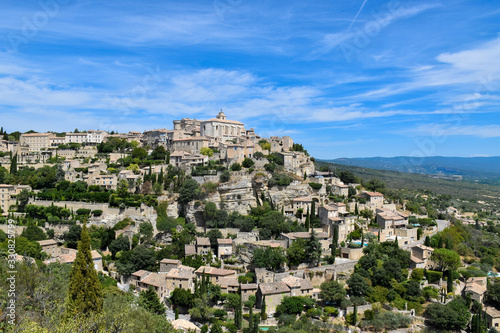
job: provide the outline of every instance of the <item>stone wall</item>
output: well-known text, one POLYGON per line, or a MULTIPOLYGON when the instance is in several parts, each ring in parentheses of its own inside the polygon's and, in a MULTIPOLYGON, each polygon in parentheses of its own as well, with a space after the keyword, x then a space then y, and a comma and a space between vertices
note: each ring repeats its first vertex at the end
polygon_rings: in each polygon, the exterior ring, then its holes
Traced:
POLYGON ((47 200, 34 200, 30 199, 30 204, 48 207, 52 205, 60 207, 65 207, 68 209, 75 211, 79 209, 102 210, 103 212, 103 216, 108 215, 134 216, 136 217, 148 215, 157 214, 156 213, 153 207, 148 207, 143 205, 140 207, 131 207, 121 210, 118 208, 109 207, 107 203, 90 203, 86 202, 66 201, 59 201, 55 202, 47 200))

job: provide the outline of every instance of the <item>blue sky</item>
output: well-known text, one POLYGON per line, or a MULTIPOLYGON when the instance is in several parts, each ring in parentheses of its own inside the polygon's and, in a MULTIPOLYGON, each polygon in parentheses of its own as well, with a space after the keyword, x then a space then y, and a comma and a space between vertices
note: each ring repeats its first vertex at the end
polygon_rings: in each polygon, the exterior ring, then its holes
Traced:
POLYGON ((0 122, 7 131, 71 131, 75 129, 100 129, 120 131, 172 128, 172 120, 185 117, 207 119, 223 108, 228 118, 242 121, 264 136, 289 135, 319 158, 386 156, 500 156, 500 5, 497 1, 453 0, 439 2, 408 0, 392 2, 369 0, 290 1, 232 0, 164 1, 127 1, 52 0, 30 1, 4 0, 0 6, 0 122))

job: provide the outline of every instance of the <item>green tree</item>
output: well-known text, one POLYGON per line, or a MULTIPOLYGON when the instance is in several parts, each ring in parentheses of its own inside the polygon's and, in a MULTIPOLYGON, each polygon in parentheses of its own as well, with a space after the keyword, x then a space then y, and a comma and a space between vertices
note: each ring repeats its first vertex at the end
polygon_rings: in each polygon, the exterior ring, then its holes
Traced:
POLYGON ((121 251, 128 251, 130 248, 130 242, 128 237, 123 234, 121 234, 118 238, 110 242, 109 247, 108 247, 113 259, 115 258, 117 253, 121 251))
POLYGON ((357 273, 355 273, 351 275, 351 276, 347 281, 349 288, 349 293, 354 296, 365 296, 369 294, 371 290, 371 288, 367 280, 357 273))
POLYGON ((434 249, 432 256, 431 254, 431 259, 440 267, 443 272, 447 270, 457 270, 461 265, 460 255, 452 250, 446 249, 444 248, 434 249))
POLYGON ((203 155, 207 155, 205 156, 212 157, 213 155, 213 150, 207 147, 203 147, 200 149, 200 153, 203 155))
POLYGON ((103 306, 103 299, 101 286, 93 262, 90 247, 90 239, 86 225, 84 225, 81 232, 81 239, 78 245, 78 250, 69 278, 69 282, 68 295, 66 303, 66 317, 71 318, 81 315, 88 316, 102 312, 103 306))
POLYGON ((219 178, 219 180, 221 183, 228 182, 230 179, 231 175, 229 171, 227 170, 223 170, 219 178))
POLYGON ((347 294, 345 289, 339 282, 332 280, 330 281, 323 282, 320 286, 321 291, 319 297, 325 302, 333 302, 339 304, 345 299, 347 294))
POLYGON ((31 222, 23 231, 21 234, 21 237, 26 237, 28 240, 33 241, 38 241, 47 239, 45 232, 40 228, 31 222))
POLYGON ((17 174, 17 153, 13 155, 11 159, 10 170, 10 174, 13 175, 17 174))
POLYGON ((166 310, 164 306, 161 302, 157 294, 151 286, 148 289, 140 292, 138 304, 145 309, 150 312, 154 314, 163 315, 166 310))
POLYGON ((82 233, 82 229, 83 228, 78 225, 72 225, 67 233, 65 233, 63 237, 66 242, 68 247, 71 248, 77 248, 78 242, 80 239, 82 233))
POLYGON ((243 160, 242 165, 243 167, 248 168, 252 167, 254 165, 254 161, 250 158, 247 157, 243 160))
POLYGON ((314 231, 314 230, 310 233, 310 237, 307 242, 306 249, 306 257, 308 262, 315 266, 318 264, 321 256, 321 252, 322 250, 321 245, 314 231))
POLYGON ((172 292, 170 297, 170 301, 173 305, 178 306, 185 308, 190 308, 194 299, 194 295, 192 294, 190 290, 185 289, 181 288, 175 288, 172 292))
POLYGON ((294 241, 286 251, 289 264, 292 266, 297 266, 306 261, 306 251, 304 251, 307 245, 305 240, 301 238, 299 238, 294 241))
POLYGON ((178 199, 180 203, 184 204, 188 203, 194 199, 198 196, 200 192, 200 188, 198 182, 192 179, 187 179, 183 184, 180 189, 179 194, 179 199, 178 199))
POLYGON ((286 258, 284 249, 280 247, 276 248, 266 247, 265 249, 257 248, 254 250, 253 257, 254 266, 258 268, 265 268, 269 270, 277 270, 281 267, 282 263, 287 263, 287 258, 286 258))

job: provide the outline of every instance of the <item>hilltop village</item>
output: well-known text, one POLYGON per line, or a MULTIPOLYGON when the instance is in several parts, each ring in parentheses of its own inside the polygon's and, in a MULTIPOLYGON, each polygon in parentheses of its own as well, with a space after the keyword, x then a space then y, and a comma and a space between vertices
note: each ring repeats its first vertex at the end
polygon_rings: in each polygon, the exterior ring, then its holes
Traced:
POLYGON ((305 148, 288 136, 266 138, 220 111, 214 118, 206 120, 184 119, 173 121, 173 128, 121 133, 92 130, 67 133, 0 133, 0 190, 1 200, 0 249, 8 254, 7 235, 13 228, 16 236, 16 260, 44 269, 51 267, 69 267, 76 261, 82 229, 89 230, 92 262, 104 289, 105 300, 124 294, 134 296, 149 311, 165 317, 171 330, 202 332, 278 330, 289 327, 296 331, 393 330, 406 327, 411 332, 427 328, 493 332, 500 322, 500 283, 495 280, 498 263, 496 250, 483 246, 475 251, 468 244, 482 232, 495 234, 498 230, 485 215, 472 216, 462 209, 441 204, 449 199, 422 195, 417 208, 412 200, 397 197, 377 179, 365 181, 348 172, 316 164, 305 148))

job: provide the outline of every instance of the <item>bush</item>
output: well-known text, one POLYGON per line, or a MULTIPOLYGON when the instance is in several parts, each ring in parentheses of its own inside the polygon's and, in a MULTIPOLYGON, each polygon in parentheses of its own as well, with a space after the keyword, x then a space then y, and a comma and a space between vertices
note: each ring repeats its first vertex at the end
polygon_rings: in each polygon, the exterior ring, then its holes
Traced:
POLYGON ((426 277, 429 283, 433 283, 439 281, 439 279, 441 279, 443 274, 442 272, 427 270, 426 275, 426 277))
POLYGON ((276 185, 281 186, 288 186, 293 180, 294 179, 287 174, 285 173, 274 173, 271 179, 269 180, 268 185, 271 186, 271 187, 276 185))
POLYGON ((235 163, 231 165, 231 170, 234 171, 240 171, 241 169, 241 165, 239 163, 235 163))
POLYGON ((242 166, 246 168, 249 168, 253 166, 254 165, 254 161, 250 158, 246 157, 242 163, 242 166))
POLYGON ((320 190, 322 188, 322 184, 313 182, 309 182, 309 186, 312 188, 316 190, 320 190))
POLYGON ((219 180, 221 183, 228 182, 230 180, 230 176, 231 176, 229 171, 228 170, 224 170, 223 172, 222 170, 221 176, 220 174, 219 180))
POLYGON ((76 215, 86 215, 86 216, 90 215, 91 211, 92 210, 88 209, 81 208, 76 211, 76 215))
POLYGON ((102 215, 103 213, 103 211, 101 210, 93 210, 92 213, 92 215, 98 217, 102 215))

